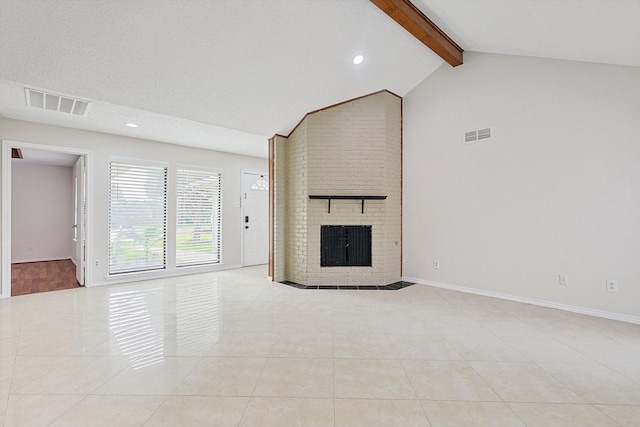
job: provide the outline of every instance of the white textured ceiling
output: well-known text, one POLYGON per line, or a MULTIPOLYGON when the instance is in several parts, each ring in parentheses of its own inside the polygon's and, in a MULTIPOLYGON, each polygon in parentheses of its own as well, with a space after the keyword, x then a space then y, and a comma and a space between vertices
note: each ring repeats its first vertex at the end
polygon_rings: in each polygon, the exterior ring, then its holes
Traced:
POLYGON ((640 0, 413 0, 414 4, 460 45, 464 50, 483 52, 635 66, 640 66, 640 0))
MULTIPOLYGON (((179 138, 155 131, 169 116, 189 120, 197 127, 201 124, 239 130, 253 135, 256 155, 267 156, 266 138, 276 133, 288 133, 306 112, 385 88, 403 96, 442 63, 440 59, 401 28, 367 0, 174 1, 170 0, 60 1, 26 1, 0 0, 0 71, 2 79, 106 104, 92 104, 85 120, 67 116, 65 124, 80 128, 94 116, 101 131, 148 137, 144 132, 160 134, 158 140, 189 144, 193 138, 202 143, 198 130, 177 122, 179 138), (123 120, 119 106, 135 109, 141 117, 123 120), (360 52, 366 55, 364 63, 356 68, 351 62, 353 56, 360 52), (124 120, 142 122, 134 131, 124 128, 124 120), (155 118, 144 111, 162 115, 155 118)), ((1 104, 12 104, 0 111, 5 116, 23 118, 34 113, 23 107, 25 97, 4 96, 1 104)), ((235 151, 233 141, 221 139, 217 129, 211 129, 210 148, 235 151)), ((60 118, 47 111, 39 111, 38 122, 46 112, 51 122, 60 118)))
MULTIPOLYGON (((307 112, 385 88, 403 97, 443 62, 367 0, 236 0, 182 1, 174 0, 44 1, 0 0, 0 116, 266 157, 266 138, 276 133, 287 134, 307 112), (85 118, 25 107, 24 86, 93 101, 85 118), (366 56, 363 64, 355 67, 350 61, 357 52, 366 56), (141 126, 133 130, 123 125, 131 120, 141 126)), ((640 0, 414 0, 415 4, 466 50, 545 57, 640 66, 640 0)))

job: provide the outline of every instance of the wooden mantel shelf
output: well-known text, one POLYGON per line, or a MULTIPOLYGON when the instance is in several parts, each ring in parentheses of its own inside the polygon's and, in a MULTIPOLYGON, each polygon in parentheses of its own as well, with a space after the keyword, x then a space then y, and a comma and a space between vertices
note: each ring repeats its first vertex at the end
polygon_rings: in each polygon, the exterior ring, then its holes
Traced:
POLYGON ((328 213, 330 213, 331 203, 331 199, 340 200, 361 200, 361 213, 364 214, 364 204, 365 200, 384 200, 388 197, 386 195, 382 196, 373 196, 351 195, 309 195, 309 199, 315 199, 328 200, 328 213))

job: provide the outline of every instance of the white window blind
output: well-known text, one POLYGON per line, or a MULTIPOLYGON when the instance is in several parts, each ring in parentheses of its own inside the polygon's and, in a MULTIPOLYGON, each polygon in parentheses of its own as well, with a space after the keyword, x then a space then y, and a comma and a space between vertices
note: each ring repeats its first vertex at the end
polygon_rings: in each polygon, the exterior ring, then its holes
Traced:
POLYGON ((112 162, 110 166, 109 213, 109 274, 163 269, 166 265, 166 249, 167 171, 165 167, 146 166, 126 163, 112 162))
POLYGON ((221 258, 221 174, 217 172, 183 169, 177 168, 177 217, 176 240, 176 266, 180 267, 193 265, 219 263, 221 258))

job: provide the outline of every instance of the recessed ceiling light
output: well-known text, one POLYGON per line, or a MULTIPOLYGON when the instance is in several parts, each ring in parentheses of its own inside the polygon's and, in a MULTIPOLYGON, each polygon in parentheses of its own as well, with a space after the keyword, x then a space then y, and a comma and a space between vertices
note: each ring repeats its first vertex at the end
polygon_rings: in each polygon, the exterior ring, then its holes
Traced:
POLYGON ((356 65, 358 65, 362 63, 364 59, 363 55, 358 55, 353 58, 353 63, 356 65))
POLYGON ((138 126, 137 124, 133 123, 129 122, 131 123, 126 123, 126 126, 132 128, 137 128, 138 126))

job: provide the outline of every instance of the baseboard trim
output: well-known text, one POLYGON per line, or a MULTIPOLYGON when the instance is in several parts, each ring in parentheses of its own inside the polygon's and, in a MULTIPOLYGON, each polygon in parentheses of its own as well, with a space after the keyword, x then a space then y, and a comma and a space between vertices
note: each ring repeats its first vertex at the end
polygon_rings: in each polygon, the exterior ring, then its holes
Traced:
POLYGON ((87 287, 93 287, 142 281, 153 280, 183 276, 192 276, 217 272, 222 271, 242 268, 241 264, 227 265, 219 265, 219 264, 214 267, 208 266, 207 268, 199 267, 195 267, 188 270, 182 269, 169 271, 163 270, 154 272, 132 273, 125 273, 121 275, 106 276, 104 281, 91 283, 91 285, 87 285, 87 287))
POLYGON ((604 311, 583 307, 576 306, 554 302, 535 299, 490 291, 431 281, 410 277, 403 277, 403 280, 444 289, 452 290, 467 293, 495 298, 550 308, 581 314, 636 324, 640 324, 640 317, 604 311))
POLYGON ((12 259, 11 264, 24 263, 47 262, 48 261, 56 261, 71 260, 73 263, 73 259, 70 257, 52 257, 54 258, 37 259, 19 260, 15 261, 13 260, 12 259))

